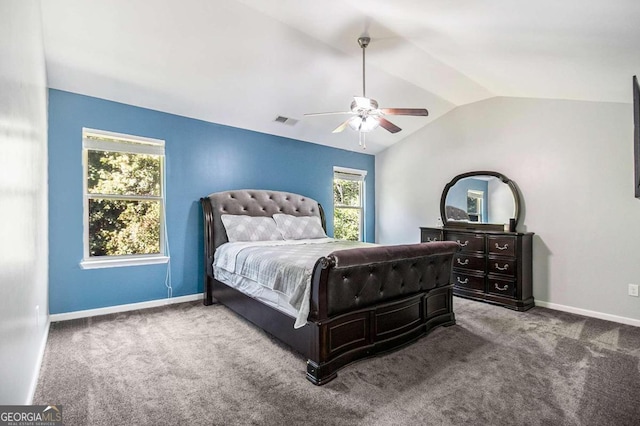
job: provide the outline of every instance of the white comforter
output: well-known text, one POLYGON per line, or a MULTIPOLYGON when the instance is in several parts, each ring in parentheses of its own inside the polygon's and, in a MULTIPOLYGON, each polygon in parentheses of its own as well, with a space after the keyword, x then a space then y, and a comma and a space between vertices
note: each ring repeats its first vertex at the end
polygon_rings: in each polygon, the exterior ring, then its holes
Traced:
POLYGON ((306 324, 309 312, 309 304, 312 270, 317 260, 337 250, 367 246, 372 246, 373 244, 359 242, 336 240, 329 238, 322 239, 275 241, 225 243, 216 249, 214 260, 214 276, 218 279, 217 272, 218 268, 254 281, 286 296, 289 304, 298 311, 294 328, 300 328, 306 324))

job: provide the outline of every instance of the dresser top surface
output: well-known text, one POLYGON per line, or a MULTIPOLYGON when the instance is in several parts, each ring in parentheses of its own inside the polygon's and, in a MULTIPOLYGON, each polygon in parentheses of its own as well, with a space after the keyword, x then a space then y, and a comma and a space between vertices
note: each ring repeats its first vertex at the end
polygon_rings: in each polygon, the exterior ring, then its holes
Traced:
POLYGON ((481 230, 468 228, 454 227, 430 227, 420 227, 420 230, 431 230, 452 232, 459 233, 479 234, 496 235, 510 235, 514 236, 527 235, 534 235, 534 232, 513 232, 507 231, 485 230, 481 230))

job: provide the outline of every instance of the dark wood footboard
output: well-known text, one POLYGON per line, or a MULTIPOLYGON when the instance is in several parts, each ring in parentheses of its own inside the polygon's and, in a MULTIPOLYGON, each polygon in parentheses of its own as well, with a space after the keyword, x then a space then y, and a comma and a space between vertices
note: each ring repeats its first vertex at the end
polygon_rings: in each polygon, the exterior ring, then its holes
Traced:
POLYGON ((317 326, 319 337, 318 350, 307 362, 307 378, 315 384, 321 385, 335 378, 338 369, 355 360, 398 348, 426 334, 438 325, 455 325, 452 300, 453 287, 450 281, 453 254, 460 249, 456 242, 434 243, 376 247, 337 251, 318 261, 314 269, 309 321, 317 326))
POLYGON ((322 385, 335 378, 340 368, 356 360, 399 348, 415 340, 441 325, 446 326, 455 324, 455 317, 452 307, 452 286, 448 286, 392 302, 384 303, 351 313, 344 314, 324 322, 316 323, 319 337, 318 353, 307 361, 307 378, 316 385, 322 385))

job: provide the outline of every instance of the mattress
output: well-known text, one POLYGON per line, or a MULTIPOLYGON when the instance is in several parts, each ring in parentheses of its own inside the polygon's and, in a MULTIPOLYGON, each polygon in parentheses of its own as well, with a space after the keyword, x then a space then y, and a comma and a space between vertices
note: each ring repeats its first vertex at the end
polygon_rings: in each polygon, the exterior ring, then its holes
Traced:
POLYGON ((214 275, 217 280, 277 310, 295 319, 298 315, 298 310, 289 304, 287 295, 262 285, 255 281, 250 279, 214 266, 214 275))
POLYGON ((317 260, 337 250, 369 246, 373 244, 324 238, 301 240, 245 242, 233 242, 223 244, 216 249, 213 266, 214 277, 246 294, 296 318, 294 328, 300 328, 306 324, 308 315, 312 273, 317 260))

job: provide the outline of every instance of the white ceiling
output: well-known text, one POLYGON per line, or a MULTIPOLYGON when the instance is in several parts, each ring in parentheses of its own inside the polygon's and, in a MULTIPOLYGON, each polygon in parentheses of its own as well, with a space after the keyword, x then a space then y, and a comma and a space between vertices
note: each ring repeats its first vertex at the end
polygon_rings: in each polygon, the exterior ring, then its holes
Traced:
POLYGON ((404 130, 394 135, 378 128, 367 136, 367 153, 377 153, 423 127, 455 107, 495 96, 509 96, 631 103, 631 75, 640 74, 640 0, 365 0, 42 0, 45 51, 49 86, 55 88, 209 121, 355 151, 359 151, 357 134, 349 129, 339 135, 330 133, 343 120, 343 116, 303 117, 304 112, 347 111, 353 96, 362 94, 361 52, 356 39, 365 34, 373 38, 367 52, 367 95, 379 101, 381 107, 427 107, 430 117, 388 117, 404 130), (273 121, 278 114, 300 120, 294 127, 273 121))

